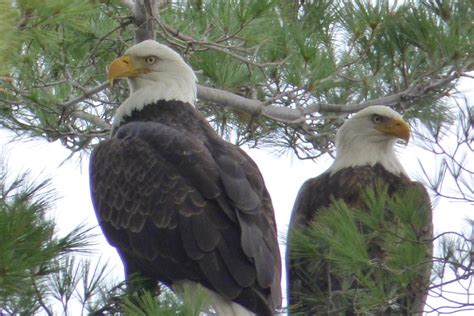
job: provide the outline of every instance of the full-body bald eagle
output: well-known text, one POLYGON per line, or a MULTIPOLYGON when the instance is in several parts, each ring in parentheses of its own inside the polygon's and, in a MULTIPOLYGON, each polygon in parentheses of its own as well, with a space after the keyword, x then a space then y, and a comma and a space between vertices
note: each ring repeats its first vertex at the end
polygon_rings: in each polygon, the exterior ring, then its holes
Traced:
MULTIPOLYGON (((426 289, 429 284, 430 273, 432 228, 431 217, 431 207, 428 194, 421 183, 411 181, 394 153, 394 146, 398 138, 408 142, 410 135, 409 125, 402 119, 398 113, 385 106, 371 106, 359 112, 344 123, 338 131, 336 137, 336 158, 328 170, 319 176, 306 181, 300 190, 295 203, 290 223, 287 251, 288 303, 298 315, 355 315, 360 313, 354 301, 349 299, 336 302, 339 294, 343 289, 351 289, 355 298, 364 291, 364 281, 334 275, 334 268, 327 257, 311 261, 297 256, 294 230, 302 230, 317 223, 318 215, 326 208, 341 200, 350 208, 368 211, 363 196, 364 190, 370 188, 374 189, 381 184, 385 185, 389 196, 410 191, 415 193, 416 205, 414 215, 417 219, 418 226, 413 223, 414 241, 423 250, 421 256, 426 264, 417 272, 416 277, 406 283, 406 288, 414 293, 402 299, 395 297, 387 303, 388 309, 376 311, 376 315, 411 315, 422 312, 426 298, 426 289)), ((369 261, 383 265, 390 254, 379 244, 380 238, 359 227, 369 238, 367 252, 369 261)), ((390 284, 380 284, 382 291, 389 292, 390 284)), ((394 221, 390 226, 397 227, 397 219, 386 216, 394 221)), ((350 246, 353 240, 343 240, 350 246)), ((384 212, 392 212, 385 206, 384 212)))
POLYGON ((136 272, 147 279, 149 288, 157 285, 157 280, 174 289, 187 285, 201 284, 206 290, 218 315, 273 315, 281 300, 280 280, 281 270, 276 227, 272 203, 259 170, 250 157, 238 147, 222 140, 194 107, 196 92, 195 73, 174 50, 149 39, 129 48, 123 56, 113 61, 108 70, 109 81, 127 77, 131 94, 116 111, 111 138, 98 144, 92 153, 90 165, 91 194, 98 221, 109 243, 116 248, 123 262, 127 279, 136 272))

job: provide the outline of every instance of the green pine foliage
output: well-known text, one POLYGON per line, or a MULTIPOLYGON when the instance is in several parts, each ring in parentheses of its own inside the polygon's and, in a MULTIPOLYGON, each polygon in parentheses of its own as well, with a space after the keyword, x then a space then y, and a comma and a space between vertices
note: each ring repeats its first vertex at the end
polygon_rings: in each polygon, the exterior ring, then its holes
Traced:
POLYGON ((427 291, 429 284, 423 284, 427 276, 425 271, 432 266, 431 255, 432 240, 424 240, 423 232, 429 219, 426 212, 421 211, 419 194, 416 190, 398 194, 391 198, 387 195, 386 187, 381 186, 376 189, 369 189, 365 192, 363 209, 355 209, 347 205, 342 201, 335 201, 331 207, 320 210, 311 226, 301 231, 292 232, 293 258, 301 259, 313 272, 328 267, 330 272, 328 278, 339 281, 341 288, 334 288, 331 293, 322 293, 315 287, 313 295, 304 298, 304 303, 316 306, 314 310, 331 313, 351 307, 364 315, 390 311, 403 314, 416 312, 416 306, 410 311, 402 310, 399 304, 427 291), (419 280, 415 290, 412 285, 419 280))
POLYGON ((140 316, 155 315, 172 316, 176 315, 191 316, 199 316, 205 311, 211 312, 209 308, 209 299, 201 286, 197 288, 185 288, 181 293, 179 298, 166 288, 162 288, 162 292, 158 298, 154 297, 151 293, 146 291, 138 296, 126 297, 121 304, 124 312, 127 315, 135 315, 140 316))
POLYGON ((74 252, 85 252, 89 244, 91 236, 87 228, 80 226, 65 236, 61 237, 56 236, 54 221, 48 217, 47 212, 54 200, 53 192, 49 187, 49 181, 45 181, 35 184, 30 182, 26 173, 13 180, 8 178, 6 170, 3 166, 0 171, 0 254, 0 312, 8 314, 32 315, 50 303, 50 297, 52 288, 49 283, 57 276, 70 254, 74 252))
MULTIPOLYGON (((10 69, 2 71, 0 81, 0 93, 4 103, 0 117, 0 124, 22 135, 45 138, 51 142, 61 138, 65 146, 75 151, 84 141, 91 141, 90 137, 85 140, 80 135, 94 133, 97 127, 84 120, 70 120, 70 113, 77 112, 97 113, 96 107, 89 102, 75 107, 57 106, 79 94, 83 86, 96 86, 105 80, 106 65, 119 54, 122 48, 103 37, 118 28, 109 15, 121 14, 96 1, 46 1, 24 0, 15 2, 9 1, 2 4, 10 15, 16 17, 10 27, 7 37, 0 40, 9 48, 0 55, 10 69)), ((106 110, 103 115, 110 117, 110 110, 106 110)))
MULTIPOLYGON (((464 22, 471 20, 473 12, 470 1, 406 1, 399 3, 388 1, 321 1, 234 0, 230 1, 171 1, 162 7, 156 27, 156 39, 178 50, 196 70, 200 83, 235 93, 252 91, 241 95, 272 103, 277 106, 305 110, 318 109, 319 104, 337 105, 354 104, 408 91, 407 97, 393 105, 406 112, 407 116, 438 124, 451 121, 446 101, 455 87, 456 72, 463 73, 472 68, 472 45, 473 26, 464 22), (430 88, 418 88, 452 75, 452 79, 430 88)), ((22 135, 61 141, 74 151, 81 151, 108 134, 113 110, 125 97, 126 89, 115 89, 113 93, 104 86, 106 65, 133 43, 135 27, 131 11, 120 1, 44 1, 1 1, 0 32, 2 36, 0 51, 4 69, 0 75, 0 124, 22 135), (99 94, 87 95, 88 90, 98 88, 99 94)), ((240 133, 232 136, 236 143, 269 144, 278 149, 292 149, 302 156, 317 156, 332 149, 333 134, 342 120, 333 120, 340 110, 324 110, 306 117, 305 124, 265 118, 252 118, 252 122, 245 116, 202 100, 197 104, 221 132, 238 128, 240 133), (329 136, 321 137, 312 131, 321 131, 329 136)))

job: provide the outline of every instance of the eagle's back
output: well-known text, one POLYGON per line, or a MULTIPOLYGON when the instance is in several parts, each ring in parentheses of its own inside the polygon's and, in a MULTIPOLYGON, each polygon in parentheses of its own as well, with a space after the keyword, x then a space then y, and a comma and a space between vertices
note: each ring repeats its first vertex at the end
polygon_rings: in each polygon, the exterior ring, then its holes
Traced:
POLYGON ((94 205, 99 222, 109 242, 117 248, 125 266, 127 277, 136 272, 154 281, 160 281, 170 286, 177 281, 188 280, 200 283, 223 296, 238 303, 260 315, 270 315, 280 302, 280 259, 277 242, 276 228, 271 200, 257 166, 241 149, 222 140, 213 130, 202 115, 190 105, 179 101, 162 101, 134 112, 115 129, 111 138, 99 144, 94 150, 91 157, 91 188, 94 205))

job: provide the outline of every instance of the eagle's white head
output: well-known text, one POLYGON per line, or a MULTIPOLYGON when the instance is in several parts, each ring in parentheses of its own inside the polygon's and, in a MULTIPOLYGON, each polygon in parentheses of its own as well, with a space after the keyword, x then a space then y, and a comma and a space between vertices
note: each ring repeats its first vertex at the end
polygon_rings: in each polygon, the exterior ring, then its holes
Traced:
POLYGON ((130 95, 121 105, 116 111, 113 124, 118 125, 124 116, 130 115, 133 110, 140 110, 146 105, 162 100, 168 101, 173 100, 182 101, 193 105, 196 98, 196 77, 190 66, 186 64, 180 55, 170 48, 155 41, 151 40, 146 40, 127 49, 124 55, 114 60, 108 68, 108 79, 111 84, 117 79, 127 78, 130 89, 130 95))
POLYGON ((372 166, 379 163, 387 170, 395 175, 406 174, 405 170, 396 156, 394 147, 397 140, 401 139, 408 143, 410 136, 410 127, 397 112, 386 106, 370 106, 360 111, 345 122, 338 131, 336 135, 336 157, 334 162, 329 169, 332 174, 344 168, 367 165, 372 166))

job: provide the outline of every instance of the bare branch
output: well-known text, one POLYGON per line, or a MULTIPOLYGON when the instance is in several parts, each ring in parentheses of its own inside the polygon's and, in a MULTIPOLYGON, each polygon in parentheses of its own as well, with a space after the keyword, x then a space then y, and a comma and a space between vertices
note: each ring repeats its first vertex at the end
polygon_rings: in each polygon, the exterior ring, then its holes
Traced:
POLYGON ((155 39, 155 18, 158 13, 158 0, 135 0, 134 3, 133 13, 134 15, 135 24, 137 28, 135 32, 135 44, 149 39, 155 39))
POLYGON ((71 108, 78 103, 88 98, 93 95, 98 93, 105 89, 108 85, 108 84, 109 83, 105 82, 101 84, 100 85, 86 91, 80 96, 66 102, 61 105, 64 109, 69 109, 71 108))
MULTIPOLYGON (((236 47, 226 45, 222 45, 215 42, 201 41, 197 40, 191 36, 185 34, 180 32, 180 31, 160 20, 156 20, 158 24, 163 31, 166 36, 171 36, 190 45, 198 45, 207 48, 215 50, 227 55, 245 64, 250 64, 259 67, 274 66, 278 66, 284 64, 287 58, 277 62, 259 63, 255 62, 257 53, 252 54, 252 57, 244 57, 234 53, 230 50, 235 50, 236 47)), ((244 50, 247 54, 251 51, 256 49, 246 49, 240 48, 239 51, 244 50)), ((258 51, 258 45, 257 48, 258 51)))
MULTIPOLYGON (((198 85, 198 97, 203 100, 216 103, 221 106, 248 113, 255 116, 261 115, 274 120, 286 123, 292 123, 304 120, 306 115, 317 113, 353 113, 372 105, 395 105, 402 102, 407 98, 421 98, 431 91, 444 85, 448 82, 458 79, 460 75, 459 71, 435 81, 412 86, 401 92, 388 96, 355 104, 340 104, 314 103, 303 110, 299 108, 291 108, 272 105, 266 105, 266 102, 248 99, 227 91, 198 85)), ((278 101, 273 99, 272 101, 278 101)))
POLYGON ((99 117, 95 115, 82 111, 76 111, 72 113, 72 116, 76 117, 76 118, 84 120, 89 122, 104 130, 109 130, 111 129, 111 125, 106 122, 99 117))
POLYGON ((256 116, 263 115, 269 118, 280 121, 291 121, 300 120, 303 114, 301 111, 295 109, 282 107, 271 105, 265 106, 264 103, 257 100, 248 99, 233 93, 218 89, 198 85, 198 97, 204 100, 216 103, 220 106, 230 108, 256 116))

